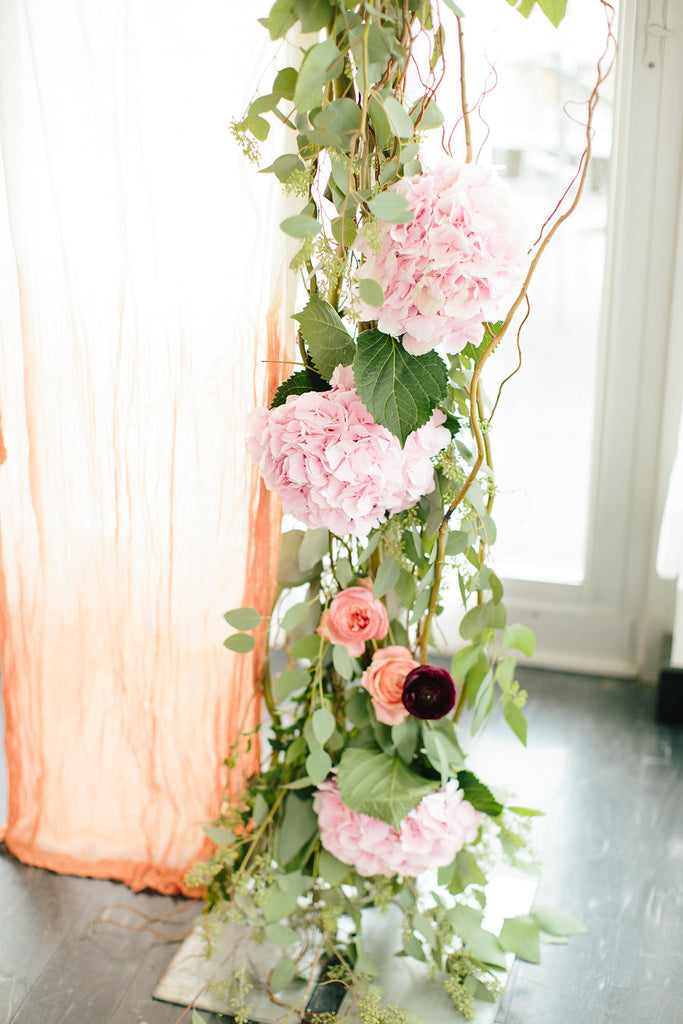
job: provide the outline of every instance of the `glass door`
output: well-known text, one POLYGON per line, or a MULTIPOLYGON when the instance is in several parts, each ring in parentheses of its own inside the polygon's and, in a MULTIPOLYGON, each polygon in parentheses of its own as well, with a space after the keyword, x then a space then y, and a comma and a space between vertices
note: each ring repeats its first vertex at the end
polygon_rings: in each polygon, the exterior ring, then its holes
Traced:
MULTIPOLYGON (((577 670, 654 674, 659 643, 672 618, 672 586, 655 579, 654 564, 658 524, 671 451, 667 418, 680 399, 681 384, 670 380, 666 369, 676 358, 669 301, 682 274, 676 255, 683 135, 683 11, 653 0, 653 10, 640 0, 624 0, 619 9, 617 68, 602 90, 595 123, 595 147, 586 189, 579 209, 560 229, 543 258, 529 292, 532 315, 520 336, 522 370, 505 383, 491 425, 496 480, 497 572, 505 579, 510 614, 534 628, 538 639, 537 663, 577 670)), ((536 9, 527 22, 498 0, 480 0, 462 22, 475 52, 484 43, 489 61, 467 69, 474 130, 484 139, 488 124, 497 147, 484 154, 504 172, 526 205, 534 225, 540 226, 572 179, 583 145, 585 106, 606 37, 603 5, 597 0, 570 0, 566 19, 556 31, 536 9), (507 101, 513 82, 520 101, 507 101), (506 81, 506 90, 495 88, 496 76, 506 81), (533 120, 522 116, 534 108, 533 120)), ((510 336, 491 360, 486 386, 491 400, 521 358, 510 336)), ((458 614, 453 606, 444 615, 444 633, 452 638, 458 614)))

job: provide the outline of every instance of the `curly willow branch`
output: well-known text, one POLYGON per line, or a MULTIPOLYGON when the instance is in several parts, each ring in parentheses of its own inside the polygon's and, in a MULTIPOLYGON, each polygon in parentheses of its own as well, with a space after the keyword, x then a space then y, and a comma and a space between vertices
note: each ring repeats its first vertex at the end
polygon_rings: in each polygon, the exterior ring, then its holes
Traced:
MULTIPOLYGON (((477 453, 471 470, 456 496, 445 513, 439 528, 435 566, 435 574, 428 607, 421 631, 420 653, 422 663, 426 661, 431 622, 435 614, 443 572, 446 540, 450 518, 461 503, 478 474, 486 454, 484 441, 479 418, 478 402, 481 373, 490 356, 507 332, 517 310, 526 297, 532 279, 542 255, 559 228, 575 211, 580 201, 585 186, 592 149, 594 115, 602 85, 612 69, 616 53, 616 43, 613 27, 615 8, 606 0, 600 0, 605 14, 607 29, 605 45, 596 67, 596 80, 587 102, 587 116, 585 124, 585 146, 578 164, 578 183, 574 197, 568 208, 556 218, 540 241, 522 286, 507 315, 500 330, 494 337, 486 327, 486 333, 490 339, 473 372, 469 393, 470 420, 476 445, 477 453)), ((547 227, 569 192, 568 188, 541 231, 547 227)))

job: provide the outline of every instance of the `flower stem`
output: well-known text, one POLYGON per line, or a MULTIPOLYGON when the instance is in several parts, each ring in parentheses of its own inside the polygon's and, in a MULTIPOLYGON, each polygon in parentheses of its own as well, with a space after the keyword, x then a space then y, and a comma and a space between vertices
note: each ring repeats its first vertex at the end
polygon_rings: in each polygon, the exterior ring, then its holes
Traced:
POLYGON ((470 117, 467 102, 466 87, 465 64, 465 53, 462 23, 462 19, 458 16, 457 20, 458 28, 458 36, 460 63, 460 89, 462 114, 465 137, 466 154, 465 163, 472 163, 473 154, 470 117))

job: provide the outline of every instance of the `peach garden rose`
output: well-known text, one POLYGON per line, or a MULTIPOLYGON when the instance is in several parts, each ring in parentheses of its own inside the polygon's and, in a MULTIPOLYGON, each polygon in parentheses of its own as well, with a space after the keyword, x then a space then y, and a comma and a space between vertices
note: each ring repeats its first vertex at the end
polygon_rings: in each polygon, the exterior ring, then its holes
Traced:
POLYGON ((361 683, 371 696, 373 705, 378 721, 388 725, 397 725, 409 714, 402 699, 405 680, 408 674, 419 665, 407 648, 400 646, 388 646, 375 652, 371 663, 361 679, 361 683))
POLYGON ((317 632, 332 643, 344 645, 351 657, 360 657, 364 653, 366 641, 373 639, 383 639, 388 633, 388 618, 384 604, 379 600, 373 599, 372 594, 365 585, 350 587, 338 593, 324 612, 317 632))

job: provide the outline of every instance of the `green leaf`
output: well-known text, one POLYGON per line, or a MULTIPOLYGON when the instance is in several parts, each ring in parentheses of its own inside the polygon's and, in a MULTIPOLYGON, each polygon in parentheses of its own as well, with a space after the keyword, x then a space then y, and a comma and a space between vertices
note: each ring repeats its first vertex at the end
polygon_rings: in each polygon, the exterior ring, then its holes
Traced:
POLYGON ((513 732, 524 746, 526 746, 527 736, 527 721, 521 709, 512 701, 508 701, 504 707, 504 717, 513 732))
POLYGON ((414 103, 410 110, 410 116, 415 125, 416 129, 420 131, 434 129, 442 126, 445 119, 444 115, 433 100, 426 96, 414 103))
POLYGON ((281 864, 286 864, 293 859, 316 832, 318 825, 318 820, 310 799, 302 799, 289 792, 285 800, 284 815, 277 833, 276 855, 281 864))
POLYGON ((307 530, 304 534, 298 554, 299 566, 302 571, 306 572, 318 565, 325 554, 327 554, 329 546, 329 531, 325 528, 313 528, 307 530))
POLYGON ((332 7, 329 0, 295 0, 295 7, 297 15, 301 23, 302 31, 306 33, 312 32, 316 32, 327 26, 331 19, 332 15, 332 7))
POLYGON ((503 969, 507 967, 507 963, 504 951, 498 938, 492 933, 482 928, 470 947, 473 956, 478 960, 491 966, 503 969))
POLYGON ((318 863, 318 873, 326 882, 335 887, 339 886, 348 875, 351 869, 349 865, 343 863, 323 848, 320 852, 318 863))
POLYGON ((326 708, 318 708, 314 713, 312 717, 312 724, 314 735, 322 747, 327 742, 334 732, 336 723, 335 718, 331 711, 326 708))
POLYGON ((312 237, 321 231, 322 226, 316 218, 305 214, 299 214, 287 218, 280 223, 280 227, 283 232, 288 235, 300 239, 304 239, 312 237))
POLYGON ((381 286, 376 280, 369 278, 361 278, 358 282, 358 290, 361 300, 369 306, 380 308, 384 301, 384 292, 381 286))
POLYGON ((471 608, 465 615, 461 621, 459 631, 462 638, 472 640, 480 634, 488 625, 488 612, 486 604, 479 604, 471 608))
POLYGON ((306 767, 307 773, 312 783, 319 785, 328 775, 332 767, 332 761, 330 756, 326 751, 322 750, 316 750, 309 754, 306 760, 306 767))
POLYGON ((255 608, 248 607, 244 607, 227 611, 224 616, 229 625, 236 629, 246 631, 253 629, 261 623, 262 617, 255 608))
POLYGON ((354 673, 354 668, 353 663, 346 647, 342 644, 334 644, 332 651, 333 664, 335 669, 341 678, 347 680, 352 680, 354 673))
POLYGON ((567 0, 537 0, 539 6, 544 13, 555 27, 559 25, 563 18, 566 12, 566 8, 567 0))
POLYGON ((301 333, 310 354, 320 374, 329 380, 338 364, 349 365, 353 362, 356 349, 353 340, 344 325, 339 315, 330 303, 316 295, 312 295, 304 310, 292 317, 300 323, 301 333))
POLYGON ((339 217, 332 221, 331 226, 332 235, 339 244, 343 244, 346 247, 350 247, 356 239, 358 227, 355 220, 347 217, 345 218, 339 217))
POLYGON ((316 44, 307 51, 304 57, 297 81, 294 96, 294 102, 299 112, 304 114, 322 103, 322 88, 325 83, 342 71, 344 59, 337 48, 333 38, 330 37, 323 42, 316 44))
POLYGON ((272 942, 278 945, 288 945, 294 943, 298 943, 300 939, 299 933, 293 929, 279 922, 267 925, 265 930, 267 939, 272 942))
POLYGON ((416 752, 418 741, 420 734, 420 725, 418 721, 411 716, 407 716, 402 722, 391 727, 391 740, 396 750, 404 763, 409 765, 412 761, 416 752))
POLYGON ((280 701, 284 699, 291 693, 304 688, 309 685, 310 679, 309 672, 303 669, 292 669, 284 671, 278 675, 274 685, 274 692, 277 700, 280 701))
POLYGON ((527 817, 544 816, 545 812, 534 809, 518 806, 509 806, 507 809, 511 812, 520 816, 527 817))
POLYGON ((351 809, 385 821, 398 831, 402 820, 418 803, 425 796, 436 788, 437 782, 427 780, 409 770, 398 757, 391 757, 386 754, 364 749, 347 748, 340 761, 337 778, 340 798, 351 809))
POLYGON ((296 976, 299 968, 296 962, 290 958, 285 957, 278 960, 269 977, 268 982, 270 990, 274 993, 280 992, 288 986, 296 976))
POLYGON ((312 369, 306 368, 293 374, 279 386, 269 408, 273 409, 284 404, 290 395, 296 396, 309 393, 313 391, 322 392, 330 389, 329 383, 312 369))
POLYGON ((492 817, 496 817, 502 812, 503 807, 493 796, 490 790, 470 771, 459 771, 458 776, 459 787, 463 790, 464 796, 476 809, 492 817))
MULTIPOLYGON (((458 17, 465 17, 464 13, 458 5, 452 0, 444 0, 445 5, 458 17)), ((512 2, 512 0, 509 1, 512 2)))
POLYGON ((475 941, 478 937, 481 929, 482 913, 480 909, 474 908, 461 904, 457 904, 448 912, 448 918, 457 935, 461 937, 465 943, 469 944, 475 941))
POLYGON ((423 742, 427 756, 435 770, 440 772, 443 779, 464 767, 464 755, 459 745, 453 724, 450 719, 446 719, 441 722, 426 722, 422 723, 423 742))
POLYGON ((298 74, 297 70, 293 67, 286 67, 279 71, 276 76, 273 85, 273 92, 281 96, 285 99, 291 101, 293 100, 298 74))
POLYGON ((222 826, 204 825, 202 827, 204 832, 212 842, 219 846, 231 846, 235 839, 235 835, 232 831, 222 826))
MULTIPOLYGON (((349 98, 341 98, 329 104, 313 116, 312 121, 316 128, 334 133, 340 136, 349 136, 344 142, 349 143, 352 135, 357 134, 360 128, 362 115, 361 109, 356 102, 349 98)), ((348 149, 348 144, 343 147, 348 149)))
POLYGON ((258 22, 268 29, 272 40, 282 38, 286 33, 295 23, 297 19, 292 0, 276 0, 267 18, 259 18, 258 22))
POLYGON ((253 814, 254 823, 258 826, 264 822, 268 816, 269 812, 269 807, 267 801, 261 793, 258 793, 254 801, 252 814, 253 814))
POLYGON ((535 638, 533 632, 525 626, 518 624, 512 624, 504 630, 501 642, 501 651, 516 649, 529 658, 533 655, 535 648, 535 638))
POLYGON ((588 929, 577 919, 570 915, 545 905, 538 905, 534 907, 531 915, 543 931, 555 936, 567 936, 586 933, 588 929))
POLYGON ((194 1007, 192 1010, 191 1024, 206 1024, 206 1018, 200 1015, 194 1007))
POLYGON ((446 555, 452 557, 463 553, 469 545, 470 533, 464 530, 456 530, 448 532, 446 543, 446 555))
POLYGON ((225 647, 237 653, 247 653, 253 650, 255 646, 255 640, 253 636, 245 633, 237 633, 225 639, 223 643, 225 647))
POLYGON ((503 948, 514 953, 521 959, 534 963, 540 963, 539 939, 540 927, 531 915, 521 915, 519 916, 505 919, 500 935, 500 942, 503 948))
POLYGON ((323 649, 324 643, 319 635, 315 634, 310 634, 297 640, 291 647, 289 651, 290 655, 295 659, 302 659, 313 660, 319 657, 321 650, 323 649))
POLYGON ((493 679, 493 671, 489 670, 484 677, 478 690, 474 704, 474 713, 471 725, 471 734, 475 735, 488 719, 493 709, 495 690, 493 679))
POLYGON ((259 173, 273 173, 282 184, 286 183, 295 172, 305 170, 305 165, 297 155, 293 154, 284 154, 276 159, 272 164, 265 168, 261 169, 259 173))
POLYGON ((412 120, 401 104, 393 96, 389 96, 384 99, 383 104, 384 110, 396 135, 401 139, 413 139, 415 132, 415 128, 412 120))
POLYGON ((309 608, 307 602, 299 602, 288 609, 282 618, 280 622, 281 627, 287 631, 291 630, 304 621, 308 614, 309 608))
POLYGON ((354 379, 358 394, 375 421, 386 427, 399 438, 403 446, 410 434, 429 420, 436 405, 445 398, 447 387, 447 375, 446 366, 436 352, 429 352, 419 356, 410 355, 397 340, 374 329, 360 334, 354 365, 354 379))
POLYGON ((291 530, 282 534, 278 562, 277 577, 278 583, 282 586, 297 586, 318 578, 319 574, 319 567, 315 566, 305 571, 300 568, 299 555, 305 534, 303 530, 291 530))
MULTIPOLYGON (((411 222, 415 215, 410 208, 406 198, 396 193, 387 190, 379 193, 368 202, 369 210, 378 218, 389 223, 402 224, 411 222)), ((368 303, 378 305, 381 303, 368 303)))
POLYGON ((400 576, 400 566, 393 557, 389 556, 382 560, 379 566, 376 576, 373 589, 373 599, 379 599, 386 595, 396 584, 400 576))
POLYGON ((399 578, 394 585, 393 588, 399 600, 405 608, 409 610, 412 608, 416 594, 416 579, 411 573, 404 569, 401 569, 399 578))
POLYGON ((336 577, 342 587, 346 588, 350 586, 354 577, 354 573, 350 561, 346 556, 337 559, 335 567, 335 571, 336 577))
POLYGON ((270 126, 267 120, 260 116, 255 114, 248 114, 245 120, 246 126, 258 141, 266 141, 270 130, 270 126))
POLYGON ((465 676, 475 663, 481 654, 481 648, 477 645, 469 645, 456 652, 451 661, 450 672, 456 686, 460 686, 464 680, 465 676))
POLYGON ((477 864, 475 858, 469 850, 460 850, 457 855, 453 864, 439 870, 438 880, 440 885, 447 885, 450 892, 454 895, 463 891, 471 885, 484 886, 488 880, 477 864))

